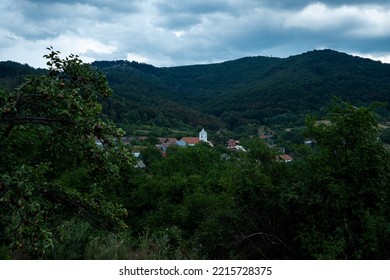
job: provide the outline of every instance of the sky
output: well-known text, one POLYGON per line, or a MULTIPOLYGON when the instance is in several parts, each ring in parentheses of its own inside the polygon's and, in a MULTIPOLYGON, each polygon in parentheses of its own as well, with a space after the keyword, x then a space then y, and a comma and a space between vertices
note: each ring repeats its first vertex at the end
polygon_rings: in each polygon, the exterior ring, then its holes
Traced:
POLYGON ((296 0, 116 0, 0 0, 0 61, 10 60, 31 65, 29 66, 46 68, 46 61, 42 56, 48 53, 47 47, 51 46, 64 57, 75 53, 85 62, 92 62, 96 60, 125 60, 142 62, 161 67, 213 63, 236 59, 248 56, 259 56, 287 57, 316 49, 331 49, 381 61, 390 64, 390 0, 338 0, 320 1, 296 0))

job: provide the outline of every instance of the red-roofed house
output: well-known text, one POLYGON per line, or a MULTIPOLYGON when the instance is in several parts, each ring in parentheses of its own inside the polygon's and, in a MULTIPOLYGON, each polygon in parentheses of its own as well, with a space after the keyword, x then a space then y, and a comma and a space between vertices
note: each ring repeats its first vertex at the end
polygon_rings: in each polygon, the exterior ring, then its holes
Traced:
POLYGON ((162 144, 167 144, 172 145, 170 144, 175 144, 177 140, 176 138, 158 138, 158 139, 161 145, 162 144))
POLYGON ((193 146, 201 141, 199 139, 198 137, 184 137, 179 141, 182 141, 186 142, 188 146, 193 146))
POLYGON ((286 154, 282 154, 284 155, 279 155, 279 158, 280 160, 285 162, 286 163, 291 162, 293 159, 290 155, 286 154))
POLYGON ((232 149, 236 146, 240 144, 240 141, 239 140, 229 139, 229 141, 227 143, 228 148, 232 149))

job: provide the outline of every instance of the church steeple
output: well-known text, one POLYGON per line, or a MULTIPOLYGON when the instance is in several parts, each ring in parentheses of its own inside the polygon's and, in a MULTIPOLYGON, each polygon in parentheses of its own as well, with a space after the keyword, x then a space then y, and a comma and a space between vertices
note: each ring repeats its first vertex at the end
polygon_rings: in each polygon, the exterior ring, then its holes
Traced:
POLYGON ((207 137, 207 133, 202 127, 202 129, 199 133, 199 140, 201 141, 208 142, 207 137))

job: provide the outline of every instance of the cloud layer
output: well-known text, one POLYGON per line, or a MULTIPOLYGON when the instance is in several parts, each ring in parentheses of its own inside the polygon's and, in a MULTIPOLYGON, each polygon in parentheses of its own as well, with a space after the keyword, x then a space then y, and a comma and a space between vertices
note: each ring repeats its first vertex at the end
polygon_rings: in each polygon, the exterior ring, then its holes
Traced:
POLYGON ((29 64, 36 67, 45 67, 45 62, 42 57, 46 52, 46 47, 52 46, 66 55, 72 53, 80 55, 83 61, 124 59, 140 61, 159 66, 168 66, 218 62, 246 56, 261 55, 284 57, 315 49, 328 48, 390 62, 390 5, 386 1, 340 1, 276 0, 259 1, 255 0, 186 0, 153 0, 133 1, 89 0, 80 1, 72 0, 0 0, 0 11, 2 18, 0 25, 0 60, 12 60, 29 64))

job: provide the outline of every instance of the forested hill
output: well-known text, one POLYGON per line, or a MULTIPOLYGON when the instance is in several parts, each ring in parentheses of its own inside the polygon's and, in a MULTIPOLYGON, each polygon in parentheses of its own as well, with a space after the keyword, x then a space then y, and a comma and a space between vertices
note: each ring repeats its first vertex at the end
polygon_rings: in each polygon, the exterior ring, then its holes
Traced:
MULTIPOLYGON (((357 105, 367 105, 374 101, 390 102, 390 65, 331 50, 319 50, 285 58, 263 57, 249 57, 216 64, 158 68, 147 64, 123 61, 103 62, 94 62, 93 65, 103 71, 107 76, 111 85, 116 93, 123 98, 122 102, 134 105, 132 109, 137 108, 137 118, 155 120, 157 115, 161 118, 176 116, 176 118, 192 125, 199 124, 215 128, 222 125, 234 129, 250 122, 289 126, 302 124, 307 113, 319 112, 335 96, 357 105), (148 112, 143 112, 143 106, 137 107, 137 104, 150 106, 148 112)), ((126 115, 116 115, 117 121, 122 122, 126 115)), ((383 117, 388 117, 388 110, 382 110, 383 117)), ((119 107, 113 112, 120 113, 119 107)))
MULTIPOLYGON (((355 105, 366 105, 375 101, 390 102, 390 65, 331 50, 318 50, 284 58, 264 57, 248 57, 226 62, 204 65, 169 67, 156 67, 147 64, 127 61, 97 61, 91 64, 106 75, 114 94, 104 105, 104 113, 128 130, 143 125, 161 127, 192 129, 198 126, 213 130, 224 128, 239 130, 251 123, 288 127, 302 125, 306 114, 319 112, 328 105, 332 97, 336 96, 355 105)), ((10 87, 16 85, 22 77, 38 71, 28 66, 8 61, 0 63, 0 87, 10 87)), ((390 108, 386 107, 380 111, 382 118, 390 119, 390 108)))
POLYGON ((16 62, 10 61, 3 61, 5 62, 0 62, 0 88, 4 88, 9 89, 13 88, 19 84, 23 78, 27 77, 25 76, 42 73, 45 71, 42 69, 35 69, 31 67, 26 64, 21 64, 16 62))

